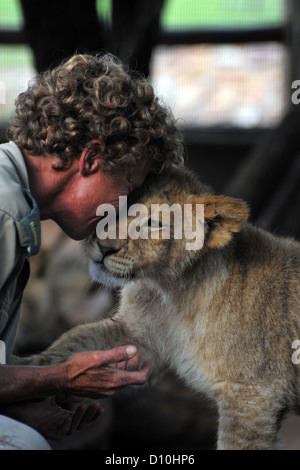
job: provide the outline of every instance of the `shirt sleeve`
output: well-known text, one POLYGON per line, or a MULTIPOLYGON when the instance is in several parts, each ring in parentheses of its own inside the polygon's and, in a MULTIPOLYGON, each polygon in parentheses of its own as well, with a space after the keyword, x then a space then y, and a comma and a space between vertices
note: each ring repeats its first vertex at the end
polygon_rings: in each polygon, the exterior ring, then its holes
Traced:
POLYGON ((9 301, 8 283, 14 272, 19 254, 20 248, 18 244, 16 225, 14 219, 9 215, 2 211, 0 211, 0 309, 4 307, 9 301))

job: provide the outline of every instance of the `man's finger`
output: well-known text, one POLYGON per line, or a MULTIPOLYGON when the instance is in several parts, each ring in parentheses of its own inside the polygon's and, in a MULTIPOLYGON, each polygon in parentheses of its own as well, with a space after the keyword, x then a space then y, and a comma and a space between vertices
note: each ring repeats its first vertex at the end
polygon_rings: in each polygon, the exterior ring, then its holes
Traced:
POLYGON ((77 430, 81 429, 91 422, 98 418, 102 414, 104 410, 100 407, 98 403, 94 403, 87 407, 84 405, 80 405, 76 410, 73 417, 72 422, 70 429, 69 434, 71 434, 77 430))
POLYGON ((151 368, 151 360, 146 360, 142 367, 139 371, 121 370, 117 369, 115 372, 115 378, 114 380, 115 384, 114 388, 119 390, 123 387, 129 385, 141 385, 146 382, 150 372, 151 368))
POLYGON ((77 430, 83 417, 85 412, 86 408, 84 404, 80 404, 82 405, 79 405, 74 413, 72 420, 71 426, 68 434, 72 434, 75 430, 77 430))
POLYGON ((139 357, 137 353, 136 355, 129 359, 126 364, 126 370, 131 371, 138 370, 139 368, 139 357))
POLYGON ((105 364, 118 362, 123 361, 125 361, 131 358, 137 354, 137 349, 136 347, 132 345, 127 345, 129 346, 123 346, 115 348, 110 350, 104 351, 96 351, 95 353, 97 358, 98 358, 101 365, 105 364))
POLYGON ((78 426, 79 430, 85 427, 86 425, 100 417, 101 415, 104 411, 104 409, 100 407, 97 403, 94 403, 87 408, 78 426))
POLYGON ((138 377, 138 381, 135 383, 136 385, 145 383, 147 380, 149 376, 151 369, 151 360, 147 359, 143 364, 141 369, 139 371, 135 372, 131 372, 129 373, 134 374, 138 377))
POLYGON ((123 370, 126 370, 127 369, 127 365, 128 361, 123 361, 113 364, 112 365, 113 367, 116 366, 116 368, 123 370))

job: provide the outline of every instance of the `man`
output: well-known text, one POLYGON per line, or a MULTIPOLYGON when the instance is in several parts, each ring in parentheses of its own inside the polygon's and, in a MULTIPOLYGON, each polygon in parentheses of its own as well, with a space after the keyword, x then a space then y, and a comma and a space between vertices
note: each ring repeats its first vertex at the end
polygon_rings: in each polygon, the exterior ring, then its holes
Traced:
MULTIPOLYGON (((183 163, 182 147, 171 113, 159 103, 147 81, 130 75, 118 60, 110 55, 96 57, 89 55, 77 55, 58 67, 38 77, 17 99, 15 117, 8 131, 9 143, 0 145, 0 339, 6 350, 6 361, 8 365, 13 348, 23 291, 28 280, 30 256, 37 254, 40 246, 40 220, 51 218, 73 239, 81 240, 94 230, 99 219, 96 215, 97 207, 104 202, 117 205, 120 195, 126 195, 141 184, 149 171, 159 171, 167 165, 179 166, 183 163)), ((102 412, 96 404, 86 409, 81 405, 74 414, 59 407, 54 397, 58 395, 96 398, 110 396, 118 389, 130 384, 144 384, 151 366, 147 361, 139 370, 137 350, 132 344, 109 351, 86 352, 74 355, 65 363, 49 367, 28 367, 0 365, 0 448, 21 448, 46 449, 50 447, 37 430, 48 439, 60 438, 96 418, 102 412)))

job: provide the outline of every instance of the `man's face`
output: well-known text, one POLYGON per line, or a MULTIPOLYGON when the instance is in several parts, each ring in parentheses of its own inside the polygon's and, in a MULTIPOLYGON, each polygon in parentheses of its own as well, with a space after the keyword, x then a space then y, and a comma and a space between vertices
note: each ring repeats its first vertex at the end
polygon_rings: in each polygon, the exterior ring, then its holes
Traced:
POLYGON ((60 209, 55 212, 53 219, 63 230, 67 235, 76 240, 82 240, 94 230, 100 218, 96 216, 96 212, 99 205, 106 203, 111 204, 118 209, 119 201, 119 196, 124 196, 143 183, 149 168, 149 164, 141 163, 132 171, 129 182, 124 172, 112 175, 105 173, 100 169, 96 172, 83 176, 78 172, 58 197, 57 206, 60 209))

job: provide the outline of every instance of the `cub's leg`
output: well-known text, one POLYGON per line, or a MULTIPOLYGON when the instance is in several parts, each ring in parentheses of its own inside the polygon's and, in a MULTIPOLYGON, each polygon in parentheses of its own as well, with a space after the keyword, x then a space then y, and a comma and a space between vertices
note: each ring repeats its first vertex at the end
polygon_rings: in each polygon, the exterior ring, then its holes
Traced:
POLYGON ((93 323, 81 325, 75 327, 66 332, 47 349, 39 354, 23 358, 14 357, 11 363, 26 365, 52 365, 64 362, 73 354, 85 351, 102 350, 106 350, 125 345, 135 345, 137 348, 141 365, 145 359, 151 359, 151 378, 161 373, 161 361, 154 348, 151 347, 151 340, 146 344, 140 342, 132 327, 128 328, 125 323, 121 318, 113 317, 93 323))
POLYGON ((252 386, 242 385, 230 388, 232 390, 225 390, 223 395, 219 402, 219 419, 218 442, 218 450, 265 450, 270 449, 275 446, 278 428, 278 419, 282 410, 278 397, 278 393, 270 389, 252 386))

